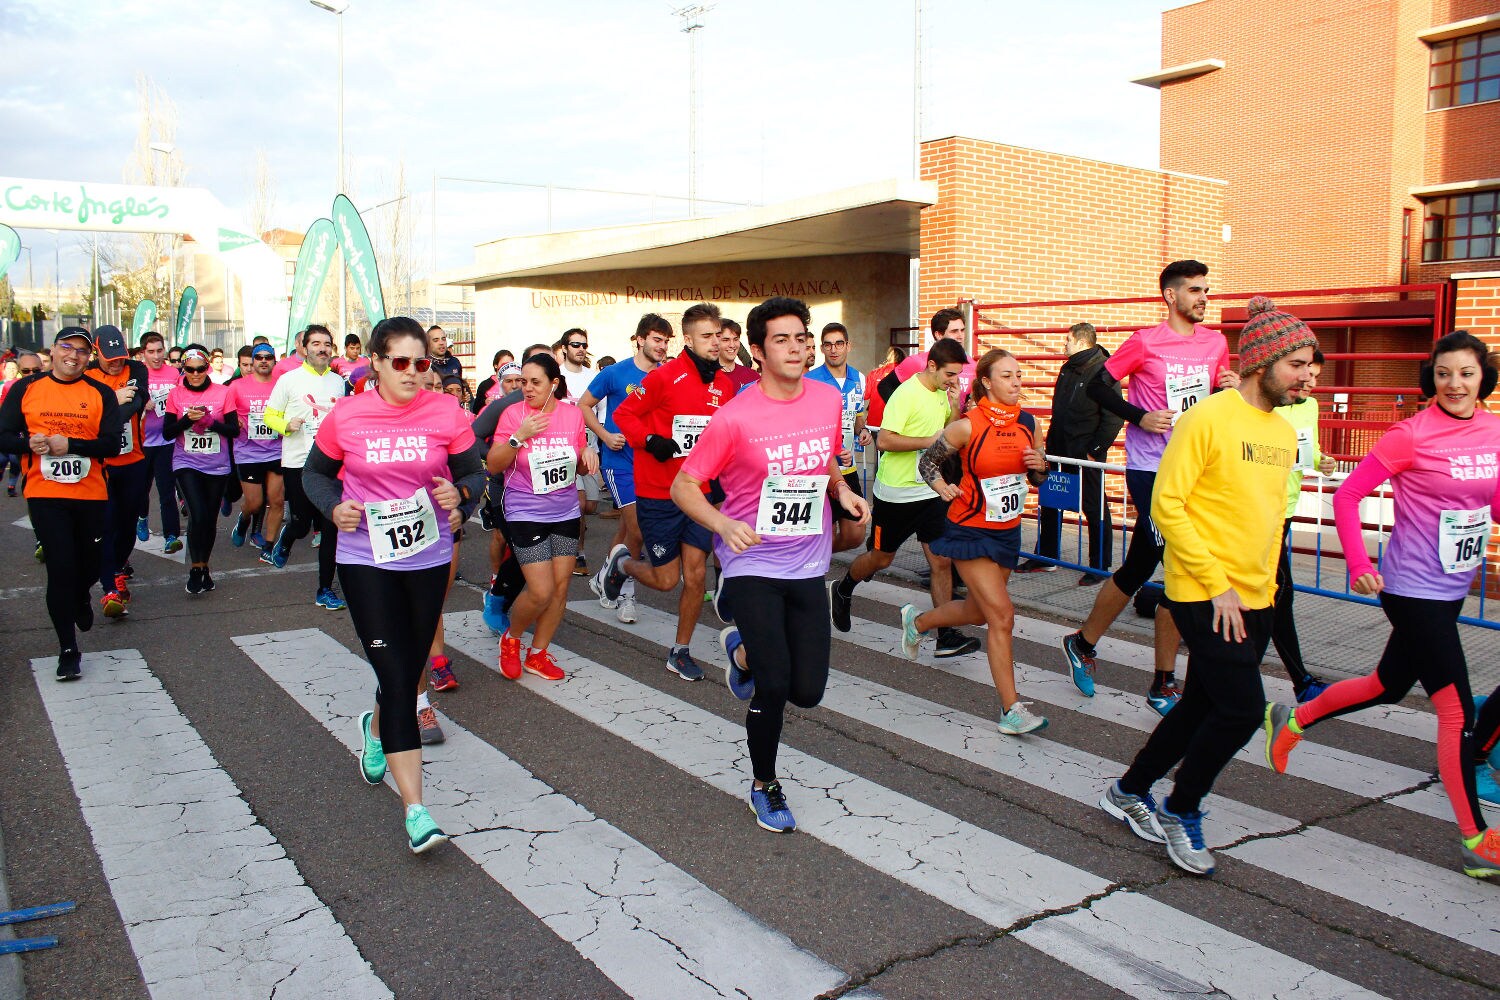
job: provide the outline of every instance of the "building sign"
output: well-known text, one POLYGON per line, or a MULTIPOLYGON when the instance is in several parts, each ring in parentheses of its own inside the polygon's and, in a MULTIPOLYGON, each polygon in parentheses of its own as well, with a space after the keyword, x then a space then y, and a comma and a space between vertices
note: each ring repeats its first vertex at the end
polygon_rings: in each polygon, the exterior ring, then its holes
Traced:
POLYGON ((739 277, 715 284, 690 284, 679 286, 645 288, 627 284, 616 290, 574 291, 531 290, 529 306, 533 309, 568 309, 625 304, 633 305, 667 303, 722 302, 744 300, 760 301, 777 296, 810 299, 842 295, 840 283, 837 279, 811 278, 792 280, 765 280, 747 277, 739 277))

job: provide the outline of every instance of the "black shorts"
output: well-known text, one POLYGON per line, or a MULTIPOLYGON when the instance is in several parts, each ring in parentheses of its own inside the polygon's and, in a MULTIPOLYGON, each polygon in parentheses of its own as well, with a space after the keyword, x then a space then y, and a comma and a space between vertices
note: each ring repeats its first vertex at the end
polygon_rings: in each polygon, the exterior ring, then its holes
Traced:
POLYGON ((869 548, 894 554, 906 540, 915 534, 921 543, 929 544, 942 536, 947 526, 948 502, 936 496, 929 499, 906 502, 885 501, 877 496, 874 501, 872 515, 874 528, 869 544, 869 548))
POLYGON ((680 557, 682 545, 692 546, 706 553, 712 552, 713 534, 690 518, 669 499, 637 497, 637 515, 643 541, 644 556, 652 566, 665 566, 680 557))
POLYGON ((267 473, 274 473, 279 475, 281 471, 279 462, 273 461, 251 463, 236 463, 235 467, 238 478, 241 482, 255 484, 265 484, 267 473))
POLYGON ((1014 570, 1018 563, 1021 537, 1020 525, 1005 529, 976 527, 956 524, 949 521, 944 535, 930 546, 935 554, 957 560, 973 560, 990 559, 1002 568, 1014 570))
MULTIPOLYGON (((842 470, 843 479, 845 483, 857 496, 864 497, 858 470, 854 468, 842 470)), ((858 519, 855 515, 848 513, 836 499, 831 499, 831 507, 834 520, 842 520, 857 521, 858 519)))

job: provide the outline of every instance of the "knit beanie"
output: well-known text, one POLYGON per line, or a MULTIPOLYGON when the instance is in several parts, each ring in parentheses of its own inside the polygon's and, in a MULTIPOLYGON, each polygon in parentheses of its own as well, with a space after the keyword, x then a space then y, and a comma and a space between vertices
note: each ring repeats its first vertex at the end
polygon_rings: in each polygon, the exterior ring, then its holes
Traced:
POLYGON ((1318 348, 1316 338, 1303 321, 1288 313, 1277 309, 1274 302, 1266 296, 1254 296, 1247 304, 1248 320, 1241 332, 1238 343, 1240 374, 1244 376, 1270 365, 1279 359, 1304 347, 1318 348))

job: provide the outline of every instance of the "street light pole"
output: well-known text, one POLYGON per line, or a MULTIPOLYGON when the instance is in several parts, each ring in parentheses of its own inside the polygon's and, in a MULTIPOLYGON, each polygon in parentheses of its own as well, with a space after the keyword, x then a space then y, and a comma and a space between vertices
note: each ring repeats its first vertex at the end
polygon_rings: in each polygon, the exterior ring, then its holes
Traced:
MULTIPOLYGON (((337 96, 337 194, 345 193, 344 96, 344 54, 342 17, 349 6, 349 0, 308 0, 312 5, 335 15, 337 20, 338 87, 337 96)), ((340 269, 339 294, 340 336, 347 335, 347 266, 340 269)))

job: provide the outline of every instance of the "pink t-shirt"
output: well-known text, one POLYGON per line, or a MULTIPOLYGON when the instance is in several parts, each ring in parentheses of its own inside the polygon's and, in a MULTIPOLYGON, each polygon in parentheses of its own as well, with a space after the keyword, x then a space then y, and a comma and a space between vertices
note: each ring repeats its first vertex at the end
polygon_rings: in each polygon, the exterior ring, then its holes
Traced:
POLYGON ((259 382, 252 376, 245 376, 229 384, 225 407, 237 411, 240 425, 240 434, 234 445, 235 461, 239 463, 279 462, 281 455, 281 437, 263 422, 263 414, 275 381, 259 382))
POLYGON ((181 372, 170 364, 163 363, 161 367, 153 370, 147 364, 149 399, 144 411, 144 433, 143 446, 154 447, 169 444, 162 435, 162 419, 165 412, 166 401, 172 389, 181 383, 181 372))
POLYGON ((213 422, 222 420, 227 408, 225 402, 230 387, 211 381, 202 392, 196 392, 183 385, 175 386, 167 396, 165 407, 169 417, 176 418, 195 406, 204 406, 208 412, 203 417, 174 440, 173 469, 193 469, 212 475, 227 474, 230 470, 230 440, 209 428, 213 422))
MULTIPOLYGON (((801 394, 790 400, 773 400, 766 395, 762 384, 751 385, 718 410, 682 467, 684 472, 703 483, 716 478, 727 496, 720 509, 727 516, 756 528, 762 519, 763 502, 767 523, 777 517, 776 504, 799 503, 767 485, 768 477, 827 477, 842 441, 842 395, 833 387, 803 378, 801 394)), ((831 556, 831 513, 825 485, 800 503, 812 503, 800 522, 822 528, 814 534, 761 534, 761 543, 737 554, 717 536, 713 543, 725 577, 754 576, 785 580, 821 577, 827 572, 831 556)))
MULTIPOLYGON (((929 355, 928 350, 908 356, 896 367, 895 372, 898 382, 904 382, 927 367, 929 355)), ((965 398, 969 392, 974 380, 977 364, 976 360, 971 360, 962 368, 958 381, 959 399, 965 398)))
MULTIPOLYGON (((1229 369, 1229 352, 1224 334, 1196 324, 1192 335, 1185 337, 1176 332, 1164 321, 1157 326, 1140 330, 1130 336, 1104 364, 1109 374, 1119 381, 1129 378, 1127 401, 1147 411, 1172 409, 1181 412, 1214 391, 1219 373, 1229 369)), ((1153 472, 1157 470, 1170 433, 1156 434, 1127 423, 1125 440, 1128 469, 1153 472)))
POLYGON ((339 374, 347 379, 359 368, 368 366, 368 358, 360 357, 352 361, 342 355, 331 360, 330 367, 339 374))
POLYGON ((382 551, 391 552, 412 549, 410 554, 386 561, 377 560, 368 511, 355 532, 339 534, 337 560, 340 564, 374 566, 400 571, 421 570, 450 563, 453 537, 446 512, 432 499, 433 477, 451 480, 448 456, 462 453, 474 446, 474 437, 458 403, 446 394, 423 391, 404 407, 389 403, 376 391, 338 399, 331 413, 320 423, 314 443, 323 455, 341 463, 342 499, 367 505, 414 499, 431 506, 437 527, 435 542, 415 520, 392 520, 390 528, 374 527, 391 537, 381 539, 382 551), (425 492, 425 502, 416 496, 425 492))
MULTIPOLYGON (((503 472, 505 517, 510 521, 559 522, 581 517, 576 480, 577 460, 587 445, 586 430, 581 410, 571 403, 559 401, 549 415, 549 423, 546 429, 524 441, 513 464, 503 472), (533 473, 533 461, 542 466, 542 483, 538 484, 533 473), (571 477, 566 474, 567 469, 575 470, 571 477)), ((494 440, 503 441, 514 434, 527 414, 537 412, 524 402, 506 408, 499 417, 494 440)))

